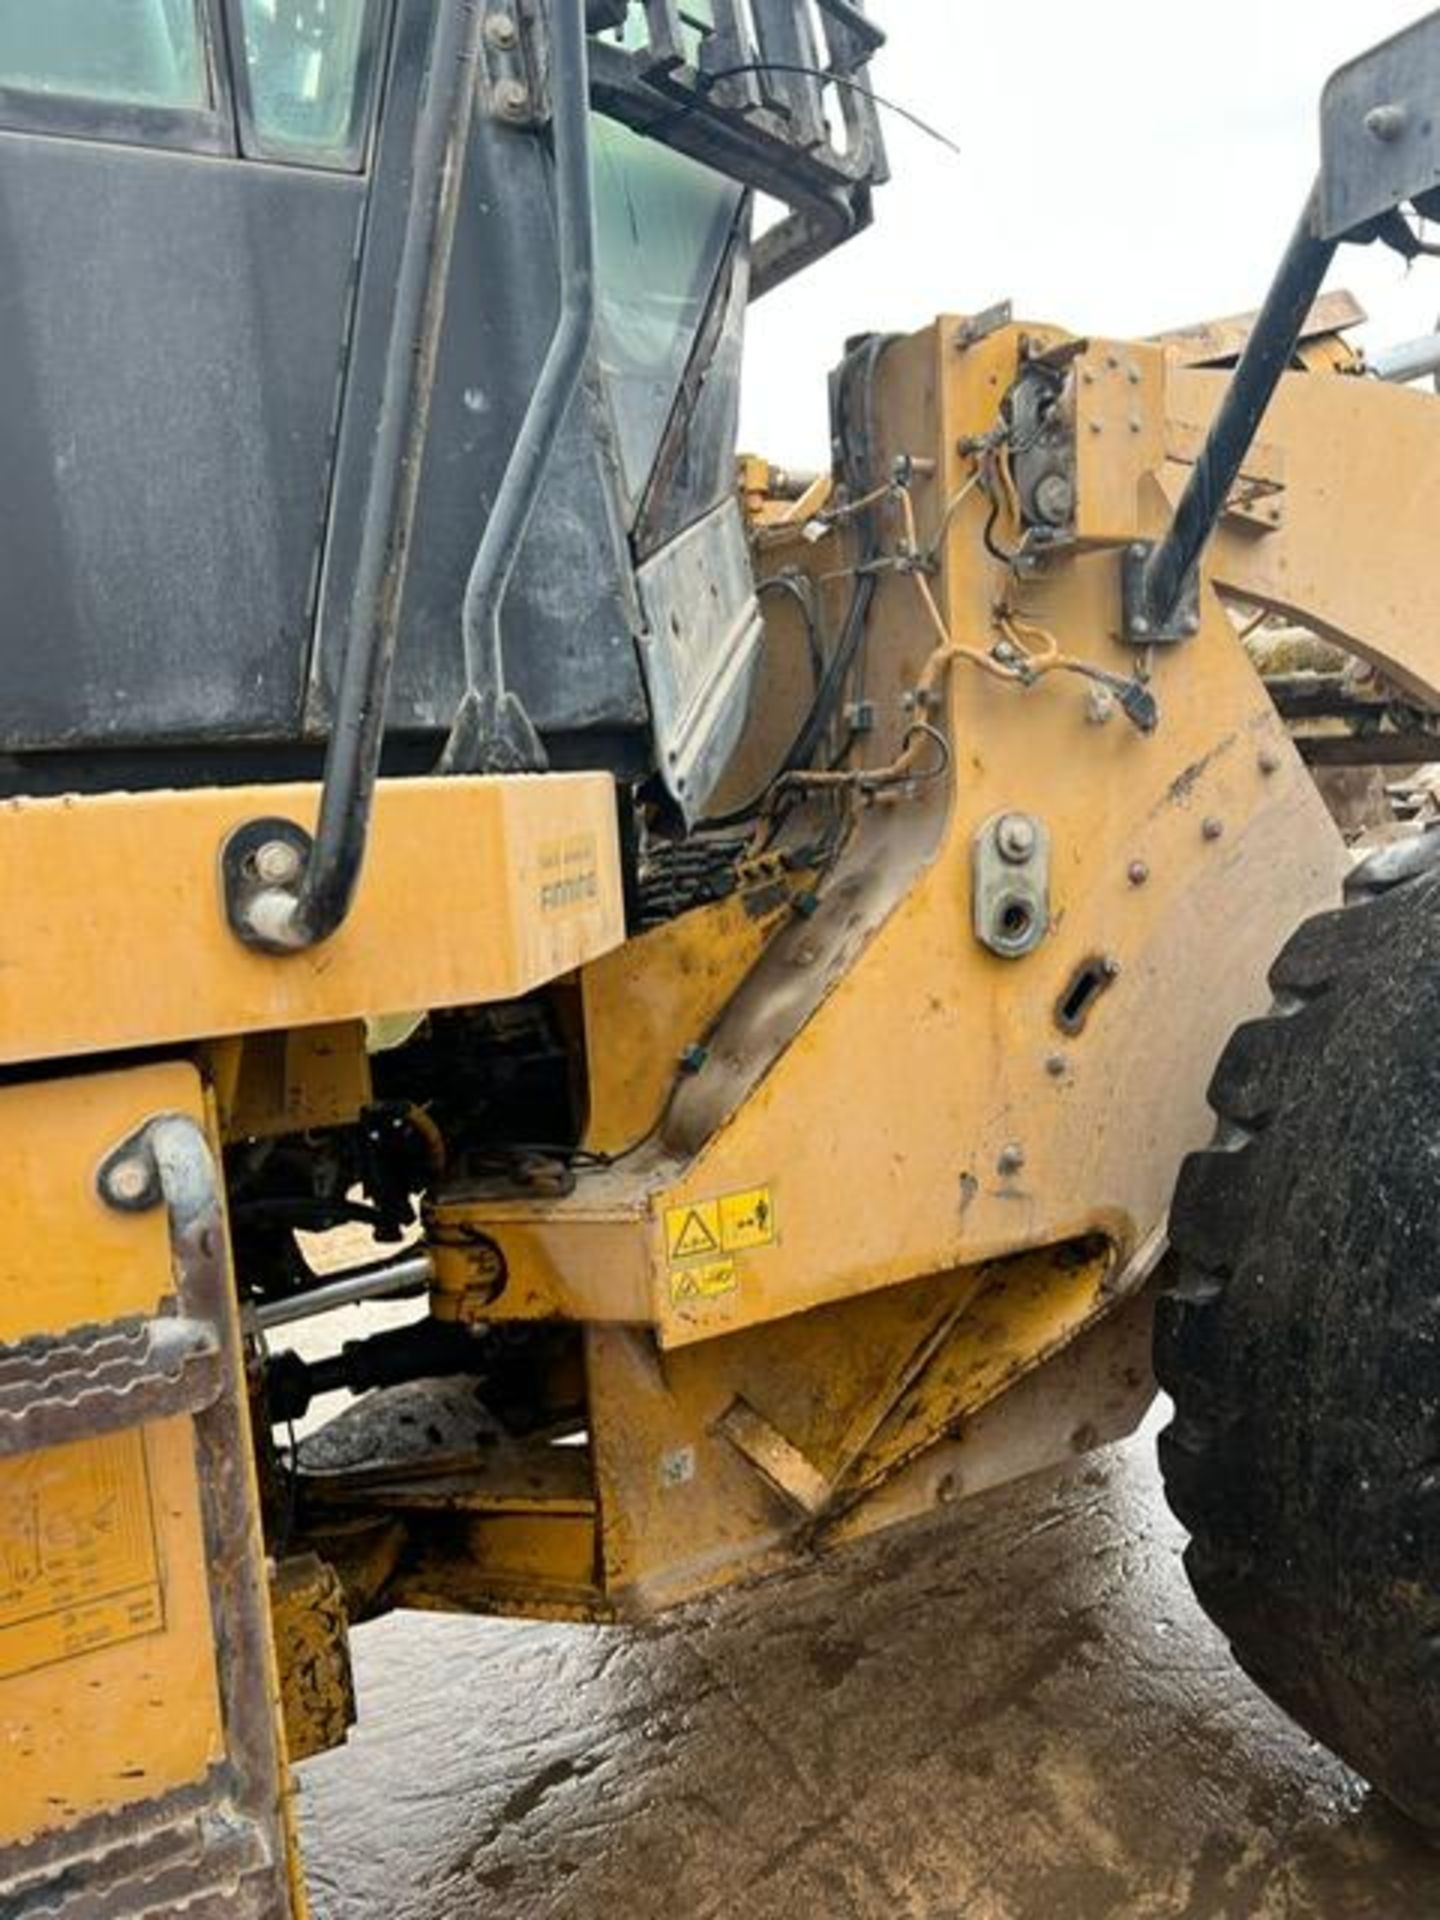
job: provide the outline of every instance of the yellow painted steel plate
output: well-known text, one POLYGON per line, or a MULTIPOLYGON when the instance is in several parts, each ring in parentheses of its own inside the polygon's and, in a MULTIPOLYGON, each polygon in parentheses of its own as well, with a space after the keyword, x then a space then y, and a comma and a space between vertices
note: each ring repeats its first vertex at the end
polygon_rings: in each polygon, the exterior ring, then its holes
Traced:
POLYGON ((259 816, 282 816, 313 828, 319 789, 311 785, 12 801, 0 805, 0 862, 6 908, 0 919, 0 1063, 34 1060, 514 997, 619 945, 624 932, 614 790, 608 775, 559 775, 388 781, 378 789, 370 848, 351 918, 335 936, 310 952, 274 958, 247 950, 226 925, 220 886, 220 850, 232 829, 259 816))

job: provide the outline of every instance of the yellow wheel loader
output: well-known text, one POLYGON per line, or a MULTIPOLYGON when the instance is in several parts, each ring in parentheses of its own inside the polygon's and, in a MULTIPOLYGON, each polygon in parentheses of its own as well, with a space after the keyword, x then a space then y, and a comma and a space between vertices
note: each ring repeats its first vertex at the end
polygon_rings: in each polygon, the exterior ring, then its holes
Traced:
POLYGON ((396 1607, 617 1623, 811 1556, 1130 1432, 1162 1380, 1177 1402, 1163 1457, 1198 1593, 1263 1687, 1417 1819, 1440 1828, 1440 1211, 1431 1128, 1440 839, 1412 830, 1357 865, 1310 768, 1427 761, 1440 707, 1440 400, 1368 368, 1324 279, 1342 241, 1431 251, 1418 222, 1440 211, 1440 15, 1343 70, 1325 95, 1318 181, 1260 314, 1147 341, 1095 339, 991 311, 849 340, 831 380, 832 469, 802 476, 736 454, 747 305, 863 229, 886 166, 869 66, 883 35, 853 0, 0 0, 0 1846, 0 1914, 33 1919, 304 1915, 289 1767, 347 1735, 350 1630, 396 1607), (1322 638, 1367 675, 1260 674, 1240 628, 1275 616, 1322 638), (314 1344, 341 1305, 399 1300, 361 1339, 314 1344))

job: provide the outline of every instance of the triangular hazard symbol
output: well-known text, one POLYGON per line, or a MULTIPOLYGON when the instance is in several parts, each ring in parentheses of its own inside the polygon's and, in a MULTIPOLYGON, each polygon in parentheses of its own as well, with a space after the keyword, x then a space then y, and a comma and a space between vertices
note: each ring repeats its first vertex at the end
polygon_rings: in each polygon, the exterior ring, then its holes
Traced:
POLYGON ((719 1252, 719 1243, 698 1210, 692 1208, 687 1215, 672 1247, 672 1257, 688 1257, 719 1252))

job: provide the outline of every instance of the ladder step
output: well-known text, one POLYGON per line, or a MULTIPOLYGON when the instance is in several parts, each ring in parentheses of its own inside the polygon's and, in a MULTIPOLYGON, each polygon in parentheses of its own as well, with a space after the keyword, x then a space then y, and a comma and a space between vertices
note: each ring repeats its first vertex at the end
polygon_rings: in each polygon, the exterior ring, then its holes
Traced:
POLYGON ((56 1446, 183 1413, 194 1414, 215 1403, 225 1385, 218 1332, 209 1322, 174 1315, 118 1322, 57 1337, 42 1336, 0 1347, 0 1458, 56 1446))
MULTIPOLYGON (((0 1883, 0 1910, 32 1920, 154 1920, 163 1915, 205 1920, 212 1914, 266 1920, 285 1911, 276 1902, 277 1875, 265 1835, 256 1823, 237 1814, 231 1804, 217 1796, 187 1818, 138 1830, 134 1835, 57 1864, 43 1877, 0 1883)), ((143 1823, 145 1809, 135 1810, 143 1823)))

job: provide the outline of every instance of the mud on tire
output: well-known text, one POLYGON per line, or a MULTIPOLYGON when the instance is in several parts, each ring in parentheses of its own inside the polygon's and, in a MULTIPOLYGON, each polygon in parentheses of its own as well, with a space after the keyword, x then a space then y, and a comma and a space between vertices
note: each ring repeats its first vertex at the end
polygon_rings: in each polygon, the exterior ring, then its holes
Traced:
POLYGON ((1215 1074, 1210 1097, 1222 1124, 1213 1145, 1185 1162, 1170 1219, 1180 1278, 1159 1306, 1156 1369, 1177 1410, 1159 1445, 1168 1498, 1191 1537, 1185 1563, 1201 1605, 1228 1636, 1241 1665, 1288 1713, 1418 1821, 1440 1834, 1440 878, 1433 873, 1305 924, 1271 970, 1275 1010, 1236 1032, 1215 1074))

